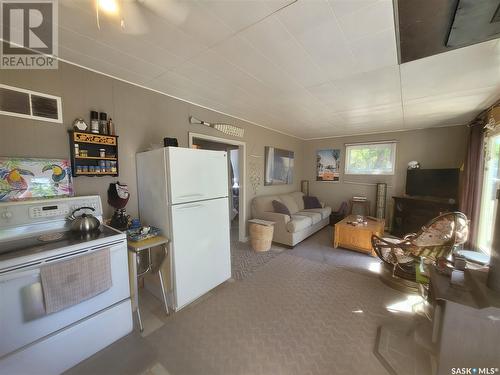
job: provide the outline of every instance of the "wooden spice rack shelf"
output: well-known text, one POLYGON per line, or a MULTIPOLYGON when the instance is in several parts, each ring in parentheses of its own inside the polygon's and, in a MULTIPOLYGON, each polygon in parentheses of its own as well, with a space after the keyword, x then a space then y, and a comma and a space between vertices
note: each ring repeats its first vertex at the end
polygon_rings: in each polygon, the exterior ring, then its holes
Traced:
POLYGON ((98 160, 111 160, 115 161, 119 159, 112 157, 98 157, 86 156, 88 157, 80 156, 75 156, 75 159, 81 159, 98 160))
POLYGON ((119 176, 118 148, 118 136, 114 135, 95 134, 94 133, 70 130, 69 134, 70 152, 71 156, 72 172, 72 177, 85 176, 119 176), (75 155, 75 145, 78 145, 78 150, 86 150, 89 156, 75 155), (104 156, 106 157, 94 156, 100 154, 100 149, 104 149, 106 154, 112 155, 112 157, 104 156), (79 168, 93 168, 99 171, 83 171, 79 168))
POLYGON ((108 172, 76 172, 77 177, 79 175, 113 175, 113 176, 118 175, 118 173, 108 172))

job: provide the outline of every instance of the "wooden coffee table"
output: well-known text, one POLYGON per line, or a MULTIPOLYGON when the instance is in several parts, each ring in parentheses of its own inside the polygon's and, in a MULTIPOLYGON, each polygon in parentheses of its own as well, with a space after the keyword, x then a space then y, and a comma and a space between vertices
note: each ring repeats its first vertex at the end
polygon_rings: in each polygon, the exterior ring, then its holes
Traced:
POLYGON ((335 224, 334 230, 333 243, 334 248, 340 247, 365 253, 373 256, 377 256, 372 247, 371 237, 374 234, 381 237, 384 232, 385 220, 381 219, 373 219, 375 220, 365 219, 368 223, 366 225, 360 224, 354 226, 348 223, 356 220, 357 215, 350 215, 341 221, 335 224))

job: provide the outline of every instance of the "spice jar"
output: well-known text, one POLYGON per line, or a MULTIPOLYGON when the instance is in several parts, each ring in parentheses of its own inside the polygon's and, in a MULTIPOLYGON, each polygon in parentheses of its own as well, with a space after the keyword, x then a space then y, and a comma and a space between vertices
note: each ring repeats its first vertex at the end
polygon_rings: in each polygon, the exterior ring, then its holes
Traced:
POLYGON ((99 154, 101 158, 105 158, 106 157, 106 153, 105 149, 101 148, 100 150, 99 148, 99 154))
POLYGON ((91 111, 90 114, 90 129, 92 133, 94 133, 98 134, 99 132, 99 125, 98 112, 96 111, 91 111))
POLYGON ((101 112, 100 114, 99 112, 99 130, 100 134, 104 134, 104 135, 108 134, 107 125, 107 115, 105 112, 101 112))
POLYGON ((115 135, 115 128, 114 124, 112 120, 112 118, 110 118, 108 122, 108 134, 111 135, 115 135))

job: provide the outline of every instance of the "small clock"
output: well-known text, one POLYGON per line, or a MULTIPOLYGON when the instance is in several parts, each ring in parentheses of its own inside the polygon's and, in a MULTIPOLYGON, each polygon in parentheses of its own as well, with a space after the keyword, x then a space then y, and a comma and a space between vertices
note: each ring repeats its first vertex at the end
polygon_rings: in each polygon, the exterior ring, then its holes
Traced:
POLYGON ((82 119, 80 118, 76 118, 73 122, 73 126, 75 130, 83 131, 87 131, 88 130, 88 126, 86 122, 82 119))

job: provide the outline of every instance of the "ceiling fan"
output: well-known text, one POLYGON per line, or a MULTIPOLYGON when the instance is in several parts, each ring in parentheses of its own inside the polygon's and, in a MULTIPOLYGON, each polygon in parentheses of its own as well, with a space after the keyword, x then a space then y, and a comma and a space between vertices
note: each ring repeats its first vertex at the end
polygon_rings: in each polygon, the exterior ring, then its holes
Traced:
POLYGON ((167 21, 176 25, 182 24, 186 19, 189 13, 188 6, 178 0, 95 0, 96 20, 98 29, 101 29, 101 18, 105 18, 117 19, 123 32, 129 34, 146 34, 149 30, 149 23, 147 19, 147 13, 154 14, 163 18, 167 21))

